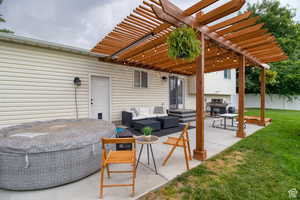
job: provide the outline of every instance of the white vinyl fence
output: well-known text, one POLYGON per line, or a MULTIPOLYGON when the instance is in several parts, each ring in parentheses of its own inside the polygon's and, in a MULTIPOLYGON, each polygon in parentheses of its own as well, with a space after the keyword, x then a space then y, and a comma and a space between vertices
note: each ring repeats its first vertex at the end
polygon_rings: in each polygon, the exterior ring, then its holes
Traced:
MULTIPOLYGON (((274 94, 270 94, 272 95, 266 95, 266 108, 275 109, 297 110, 300 110, 300 95, 295 99, 293 101, 289 101, 288 98, 274 94)), ((258 94, 246 94, 246 98, 245 105, 246 108, 259 108, 260 106, 260 95, 258 94)), ((238 99, 238 94, 237 97, 238 99)))

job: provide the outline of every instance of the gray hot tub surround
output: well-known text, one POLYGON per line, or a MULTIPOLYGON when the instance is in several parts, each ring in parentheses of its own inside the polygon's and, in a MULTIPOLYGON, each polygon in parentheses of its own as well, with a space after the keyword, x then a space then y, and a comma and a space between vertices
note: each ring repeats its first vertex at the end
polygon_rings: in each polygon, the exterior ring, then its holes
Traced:
POLYGON ((55 120, 43 122, 38 122, 28 123, 16 126, 0 129, 0 188, 12 190, 29 190, 42 189, 57 186, 75 181, 85 177, 99 170, 101 158, 101 150, 100 137, 113 137, 115 133, 115 126, 111 123, 103 120, 87 119, 81 119, 79 120, 55 120))

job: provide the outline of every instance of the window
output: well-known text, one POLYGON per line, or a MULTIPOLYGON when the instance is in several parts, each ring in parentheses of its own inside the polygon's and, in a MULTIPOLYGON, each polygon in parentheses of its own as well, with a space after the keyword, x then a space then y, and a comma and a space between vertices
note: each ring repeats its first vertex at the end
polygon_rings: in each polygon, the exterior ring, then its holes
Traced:
POLYGON ((226 69, 225 71, 224 69, 224 79, 229 79, 230 81, 231 77, 231 70, 230 69, 226 69))
POLYGON ((137 88, 148 88, 148 74, 147 72, 135 70, 134 73, 134 87, 137 88))

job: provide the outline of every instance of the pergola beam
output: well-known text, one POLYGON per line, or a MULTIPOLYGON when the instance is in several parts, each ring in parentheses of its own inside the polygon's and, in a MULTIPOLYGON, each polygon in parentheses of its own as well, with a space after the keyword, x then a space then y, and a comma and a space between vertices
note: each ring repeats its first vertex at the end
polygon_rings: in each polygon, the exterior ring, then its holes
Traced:
POLYGON ((266 72, 265 68, 262 68, 260 72, 260 124, 261 126, 265 126, 265 102, 266 84, 265 86, 266 80, 266 72))
POLYGON ((258 49, 259 50, 253 49, 255 50, 251 51, 251 54, 255 54, 254 55, 263 53, 268 52, 274 52, 275 51, 276 52, 282 50, 276 46, 270 48, 264 49, 266 48, 258 49))
POLYGON ((209 6, 218 1, 220 0, 203 0, 195 4, 189 8, 184 11, 183 14, 183 15, 188 16, 189 16, 209 6))
POLYGON ((265 24, 258 24, 251 26, 241 30, 225 36, 223 37, 226 38, 228 40, 229 40, 243 36, 248 34, 253 33, 260 30, 263 26, 265 24))
POLYGON ((247 136, 246 135, 244 128, 244 115, 245 105, 244 107, 245 101, 245 74, 246 60, 245 56, 242 56, 242 62, 239 68, 238 76, 239 86, 238 92, 239 90, 238 97, 239 97, 238 104, 238 124, 237 137, 243 138, 247 136))
MULTIPOLYGON (((239 10, 244 5, 245 1, 246 0, 230 0, 230 1, 221 6, 216 8, 212 10, 207 13, 197 17, 196 21, 197 21, 196 25, 205 25, 216 20, 226 16, 230 14, 239 10)), ((165 1, 166 0, 161 0, 162 2, 162 6, 164 7, 163 1, 165 1)))
MULTIPOLYGON (((213 71, 216 65, 223 66, 230 64, 230 60, 236 59, 234 56, 227 59, 222 58, 224 53, 231 51, 241 55, 245 55, 247 60, 254 66, 269 67, 263 62, 272 62, 286 59, 286 55, 279 55, 282 50, 270 34, 266 34, 267 30, 261 28, 262 25, 253 25, 257 19, 256 17, 250 18, 251 13, 247 12, 208 27, 204 24, 199 24, 200 21, 206 21, 205 17, 210 16, 210 20, 214 20, 219 17, 232 12, 243 4, 244 0, 232 0, 227 3, 207 12, 203 11, 204 8, 217 2, 217 0, 202 0, 184 11, 181 10, 172 4, 167 0, 149 0, 134 10, 135 14, 131 14, 100 42, 97 45, 92 51, 107 54, 116 58, 120 61, 130 61, 138 66, 145 65, 151 65, 151 69, 158 70, 172 71, 176 70, 184 70, 186 65, 191 63, 182 61, 176 62, 168 57, 166 39, 171 32, 178 26, 182 24, 187 24, 199 30, 206 35, 206 66, 205 70, 213 71), (158 16, 153 7, 158 7, 160 13, 163 17, 158 16), (273 54, 268 54, 267 51, 260 50, 271 48, 273 54), (214 58, 210 58, 210 54, 218 55, 214 58), (147 33, 152 36, 145 39, 147 33), (196 13, 196 17, 190 16, 196 13), (213 68, 210 70, 206 68, 213 68)), ((186 68, 196 72, 192 67, 186 68)))
POLYGON ((202 32, 201 37, 201 56, 199 56, 196 60, 196 148, 195 148, 193 157, 198 160, 205 160, 207 157, 207 152, 204 146, 204 122, 205 118, 204 113, 204 76, 205 56, 205 42, 204 35, 202 32))
MULTIPOLYGON (((160 8, 154 5, 152 5, 153 10, 156 15, 160 18, 168 22, 177 26, 179 26, 179 22, 184 23, 188 25, 193 27, 195 23, 195 20, 193 16, 185 16, 183 15, 181 10, 173 4, 171 3, 167 0, 161 0, 163 8, 163 9, 160 8)), ((235 45, 234 45, 228 40, 222 37, 218 36, 218 34, 209 32, 209 29, 205 26, 200 26, 202 27, 197 27, 197 30, 204 34, 207 38, 208 37, 214 41, 227 48, 234 51, 235 52, 245 56, 246 58, 259 65, 263 67, 268 67, 268 65, 264 63, 262 63, 258 60, 249 54, 248 53, 247 51, 243 50, 235 45)), ((248 27, 246 31, 241 31, 234 33, 235 37, 237 35, 239 35, 235 33, 243 34, 246 34, 255 31, 259 29, 263 26, 263 24, 259 24, 249 28, 248 27)), ((228 35, 229 39, 231 38, 228 35)))
POLYGON ((215 32, 217 33, 221 36, 227 34, 238 31, 239 30, 243 29, 250 26, 254 25, 257 21, 259 17, 253 17, 235 24, 227 28, 217 31, 215 32))
POLYGON ((228 26, 236 23, 241 21, 242 20, 247 19, 251 14, 251 12, 249 11, 245 13, 235 17, 229 19, 217 24, 213 25, 209 27, 208 27, 211 32, 213 32, 219 30, 219 29, 224 28, 228 26))
POLYGON ((261 36, 255 37, 251 38, 253 39, 248 39, 235 43, 240 46, 240 45, 244 45, 247 44, 252 43, 263 40, 267 40, 268 38, 272 38, 272 35, 270 34, 266 34, 261 36))
POLYGON ((236 43, 247 40, 257 37, 264 35, 268 32, 267 31, 266 29, 260 29, 260 30, 249 33, 235 38, 229 39, 231 42, 236 44, 236 43))

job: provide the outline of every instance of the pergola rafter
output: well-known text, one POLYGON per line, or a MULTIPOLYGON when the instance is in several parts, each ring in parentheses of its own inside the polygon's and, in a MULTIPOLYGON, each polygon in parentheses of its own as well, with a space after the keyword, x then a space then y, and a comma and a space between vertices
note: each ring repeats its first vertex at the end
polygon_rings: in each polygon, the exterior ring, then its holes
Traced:
POLYGON ((196 148, 194 152, 195 159, 204 160, 206 157, 206 151, 204 147, 204 73, 213 72, 228 69, 238 69, 239 73, 239 122, 237 134, 238 137, 245 137, 244 126, 244 103, 245 81, 245 67, 256 66, 261 68, 261 115, 259 125, 265 125, 264 111, 265 105, 265 72, 269 67, 267 63, 281 61, 287 59, 287 57, 272 35, 267 30, 263 28, 264 24, 257 24, 259 17, 251 17, 251 12, 246 12, 237 16, 218 22, 215 20, 219 20, 239 10, 244 4, 246 0, 232 0, 207 12, 203 10, 219 1, 220 0, 202 0, 185 10, 182 10, 173 4, 168 0, 144 0, 142 5, 138 7, 110 33, 91 50, 94 52, 108 54, 107 58, 101 58, 102 61, 115 63, 123 65, 185 75, 196 75, 196 106, 197 110, 196 131, 196 148), (194 61, 188 61, 181 59, 174 60, 168 57, 168 48, 166 42, 167 38, 172 31, 183 24, 193 27, 199 32, 199 40, 201 40, 201 55, 194 61))
MULTIPOLYGON (((219 0, 203 0, 184 11, 180 11, 177 7, 167 1, 162 1, 144 1, 142 5, 135 9, 124 21, 117 25, 115 29, 98 44, 92 51, 112 55, 116 54, 114 58, 119 61, 129 61, 137 66, 146 65, 152 65, 151 69, 156 69, 168 72, 172 72, 175 66, 176 73, 188 75, 185 73, 180 73, 178 65, 184 66, 184 61, 174 61, 167 56, 167 51, 166 39, 171 31, 178 25, 185 23, 192 26, 200 31, 205 33, 207 47, 218 56, 224 53, 221 49, 226 49, 225 53, 230 50, 246 56, 246 59, 259 66, 268 66, 262 62, 269 61, 267 62, 277 61, 281 58, 285 59, 286 57, 280 54, 282 51, 272 36, 263 28, 263 24, 256 24, 258 17, 250 17, 251 12, 247 12, 215 24, 211 26, 207 24, 221 18, 238 10, 244 4, 244 0, 233 0, 204 14, 202 10, 218 1, 219 0), (147 34, 153 35, 144 40, 137 45, 131 46, 137 41, 147 34), (277 51, 269 51, 261 52, 266 48, 271 48, 277 51), (197 13, 196 18, 190 15, 197 13), (169 21, 164 18, 172 18, 169 21), (157 16, 161 14, 165 17, 157 16), (269 52, 270 57, 267 57, 269 52)), ((224 62, 217 65, 231 66, 224 62)), ((207 53, 206 59, 210 59, 211 54, 207 53)), ((233 60, 232 56, 227 60, 233 60)), ((191 63, 186 62, 187 66, 191 63)))

